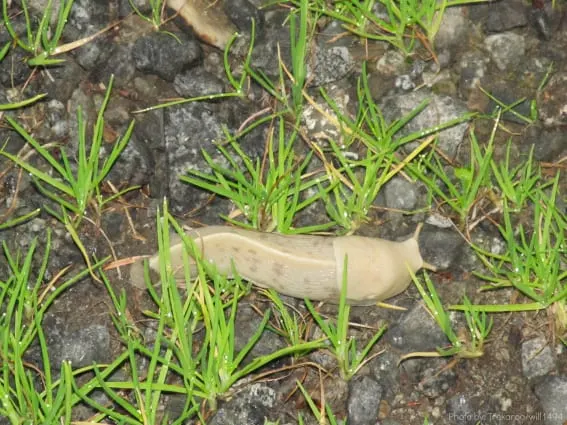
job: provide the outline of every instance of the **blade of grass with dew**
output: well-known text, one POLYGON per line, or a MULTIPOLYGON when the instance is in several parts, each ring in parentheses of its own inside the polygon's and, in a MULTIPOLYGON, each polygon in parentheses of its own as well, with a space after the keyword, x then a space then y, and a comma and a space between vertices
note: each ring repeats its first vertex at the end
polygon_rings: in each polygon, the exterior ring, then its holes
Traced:
POLYGON ((19 217, 12 219, 0 224, 0 230, 4 230, 10 228, 10 227, 14 227, 27 221, 37 216, 41 212, 40 208, 30 212, 19 217))
POLYGON ((12 45, 12 43, 8 42, 0 49, 0 63, 5 58, 10 49, 12 45))
MULTIPOLYGON (((40 94, 31 98, 23 100, 23 101, 7 103, 5 104, 0 104, 0 111, 19 109, 34 103, 43 98, 47 95, 45 94, 40 94)), ((0 54, 0 61, 2 60, 1 57, 1 51, 0 54)))
POLYGON ((289 16, 290 40, 290 48, 292 63, 292 72, 293 76, 292 85, 292 100, 293 106, 296 116, 301 114, 301 110, 303 103, 303 97, 302 92, 304 87, 307 74, 306 63, 308 44, 308 38, 307 34, 308 28, 308 0, 300 0, 299 11, 299 27, 297 29, 296 16, 293 12, 289 16))
MULTIPOLYGON (((295 381, 300 390, 308 406, 312 413, 315 417, 319 424, 324 424, 337 425, 342 422, 338 421, 330 407, 327 403, 319 409, 307 391, 299 381, 295 381)), ((299 418, 300 423, 303 423, 303 419, 300 413, 299 418)))

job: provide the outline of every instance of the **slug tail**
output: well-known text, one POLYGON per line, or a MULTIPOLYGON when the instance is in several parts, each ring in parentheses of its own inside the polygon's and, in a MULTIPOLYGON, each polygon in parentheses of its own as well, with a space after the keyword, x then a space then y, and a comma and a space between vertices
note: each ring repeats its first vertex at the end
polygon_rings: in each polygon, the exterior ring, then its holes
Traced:
POLYGON ((437 267, 431 264, 424 261, 422 265, 422 269, 423 268, 430 271, 436 272, 438 271, 437 267))

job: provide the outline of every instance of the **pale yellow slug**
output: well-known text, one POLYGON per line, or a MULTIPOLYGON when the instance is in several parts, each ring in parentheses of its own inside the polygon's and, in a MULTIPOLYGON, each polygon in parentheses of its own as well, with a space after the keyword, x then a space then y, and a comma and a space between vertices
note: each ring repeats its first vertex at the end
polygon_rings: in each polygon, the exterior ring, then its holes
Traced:
MULTIPOLYGON (((285 235, 246 230, 224 226, 211 226, 188 231, 188 236, 193 239, 203 259, 214 264, 219 272, 228 275, 232 274, 232 263, 241 277, 262 288, 271 288, 283 294, 295 297, 334 302, 338 302, 341 289, 345 255, 347 257, 347 299, 350 304, 359 305, 373 304, 403 292, 411 282, 410 270, 414 273, 424 266, 417 242, 417 235, 402 242, 357 236, 346 236, 330 237, 310 235, 285 235)), ((170 252, 172 265, 176 279, 183 280, 183 269, 182 252, 184 245, 180 238, 172 235, 170 252)), ((132 265, 130 276, 133 285, 144 287, 142 262, 137 262, 132 265)), ((150 270, 159 271, 159 257, 155 255, 149 259, 150 270)))
POLYGON ((237 31, 237 29, 226 14, 223 8, 222 2, 206 0, 167 0, 167 6, 176 11, 179 16, 193 29, 194 34, 207 43, 224 50, 227 44, 237 31))

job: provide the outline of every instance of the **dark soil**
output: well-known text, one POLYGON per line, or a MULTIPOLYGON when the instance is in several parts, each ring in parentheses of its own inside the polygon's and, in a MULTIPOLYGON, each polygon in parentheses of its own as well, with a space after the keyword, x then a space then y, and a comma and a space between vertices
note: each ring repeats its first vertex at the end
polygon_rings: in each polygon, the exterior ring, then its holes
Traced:
MULTIPOLYGON (((218 160, 221 156, 212 142, 224 140, 225 129, 234 134, 250 116, 275 104, 258 85, 251 85, 245 97, 195 102, 139 113, 134 112, 179 97, 205 96, 230 89, 223 66, 222 51, 196 37, 179 17, 168 22, 160 33, 130 11, 128 1, 76 0, 63 37, 66 43, 92 34, 116 21, 118 25, 64 56, 63 65, 35 70, 24 65, 25 53, 15 48, 0 64, 0 103, 47 92, 45 100, 24 109, 7 112, 41 143, 58 142, 75 158, 77 153, 76 113, 79 106, 92 125, 112 73, 116 81, 106 116, 105 151, 123 134, 132 119, 136 121, 132 139, 108 178, 118 189, 140 184, 141 188, 106 206, 100 215, 91 211, 80 227, 80 237, 90 256, 124 259, 155 252, 155 216, 165 196, 176 218, 192 226, 223 223, 218 214, 230 214, 231 203, 181 182, 178 177, 190 169, 208 172, 202 149, 218 160)), ((564 4, 504 0, 469 7, 449 9, 435 42, 435 56, 419 41, 414 53, 406 57, 389 45, 340 34, 345 31, 331 20, 321 20, 310 55, 309 93, 316 98, 321 85, 347 113, 357 112, 355 89, 362 65, 366 61, 373 98, 390 122, 429 98, 430 107, 410 124, 410 131, 427 128, 471 111, 481 113, 475 120, 445 131, 437 144, 454 165, 467 164, 470 156, 469 130, 474 128, 479 141, 486 142, 494 126, 494 104, 479 87, 508 104, 524 99, 514 110, 529 117, 531 100, 537 100, 540 116, 531 124, 506 111, 495 137, 495 156, 502 159, 510 139, 513 163, 522 164, 531 150, 546 179, 561 173, 559 207, 564 209, 567 180, 567 23, 564 4), (537 89, 553 63, 552 75, 543 90, 537 89)), ((414 285, 389 303, 408 308, 405 312, 372 307, 353 307, 351 321, 366 327, 353 327, 353 335, 363 344, 382 323, 389 329, 371 353, 377 353, 349 383, 342 380, 332 357, 326 352, 312 353, 307 360, 317 362, 330 373, 321 376, 310 366, 280 373, 245 387, 208 416, 210 424, 263 424, 265 419, 295 425, 299 411, 310 418, 304 399, 294 388, 299 379, 318 403, 324 398, 337 417, 354 424, 423 424, 425 416, 434 424, 567 424, 567 358, 565 346, 557 341, 551 318, 543 312, 494 315, 494 329, 481 357, 473 359, 421 358, 397 363, 402 354, 435 350, 448 342, 422 304, 414 285)), ((508 303, 516 295, 511 291, 479 293, 480 281, 471 274, 482 266, 456 229, 432 224, 431 217, 449 216, 445 208, 410 215, 397 212, 419 210, 427 206, 426 187, 397 176, 379 195, 369 221, 356 233, 398 239, 411 234, 419 222, 427 221, 420 239, 425 259, 441 270, 431 275, 444 304, 459 304, 466 293, 476 303, 508 303)), ((113 309, 102 284, 86 279, 64 292, 43 321, 54 366, 67 358, 76 367, 108 362, 123 349, 111 319, 113 309)), ((84 259, 61 223, 44 210, 58 207, 37 191, 30 177, 0 158, 0 221, 43 208, 41 215, 28 222, 0 232, 0 239, 12 250, 26 250, 37 237, 39 254, 45 249, 47 229, 52 230, 52 248, 46 281, 70 264, 75 272, 85 267, 84 259)), ((278 75, 277 44, 281 45, 284 60, 290 53, 285 7, 258 8, 260 0, 219 0, 244 38, 237 41, 230 59, 235 70, 242 62, 252 15, 258 24, 252 66, 275 79, 278 75)), ((126 292, 131 313, 142 330, 148 323, 141 310, 157 307, 129 282, 127 267, 107 271, 113 287, 126 292)), ((260 320, 252 305, 264 311, 270 304, 254 290, 240 303, 238 344, 250 337, 260 320)), ((497 251, 503 244, 493 223, 501 219, 496 213, 475 227, 472 238, 497 251)), ((253 158, 262 158, 269 128, 262 125, 238 140, 243 150, 253 158)), ((305 113, 306 133, 315 140, 322 132, 333 138, 332 129, 308 107, 305 113)), ((25 143, 3 121, 0 133, 6 152, 25 152, 25 143)), ((262 338, 252 355, 262 355, 286 344, 271 333, 262 338)), ((315 224, 327 220, 323 208, 316 208, 300 218, 303 223, 315 224)), ((18 0, 8 10, 18 33, 25 27, 18 0)), ((0 259, 0 280, 5 280, 9 269, 4 258, 0 259)), ((35 153, 28 160, 45 170, 50 169, 35 153)), ((175 399, 167 400, 164 407, 175 418, 175 399)), ((77 420, 89 417, 90 410, 76 410, 77 420)), ((4 27, 0 32, 0 46, 10 39, 4 27)), ((455 313, 455 327, 465 329, 462 317, 455 313)), ((332 318, 337 307, 323 305, 323 310, 332 318)), ((284 359, 270 369, 290 364, 292 359, 284 359)), ((289 298, 303 312, 303 303, 289 298)), ((532 213, 525 210, 527 224, 532 213)))

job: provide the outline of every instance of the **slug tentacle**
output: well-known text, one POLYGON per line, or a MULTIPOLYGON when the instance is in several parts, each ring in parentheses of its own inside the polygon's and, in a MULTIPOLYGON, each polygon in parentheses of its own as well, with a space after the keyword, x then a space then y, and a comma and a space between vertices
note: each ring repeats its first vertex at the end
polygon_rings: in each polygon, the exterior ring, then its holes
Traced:
MULTIPOLYGON (((262 288, 270 288, 289 296, 334 302, 338 302, 342 285, 344 258, 348 255, 347 286, 347 298, 350 304, 372 304, 404 291, 412 280, 408 268, 414 272, 418 271, 423 265, 416 238, 412 238, 402 242, 356 236, 328 237, 309 235, 284 235, 246 230, 222 226, 211 226, 205 228, 189 231, 188 236, 193 240, 203 259, 215 265, 218 271, 230 276, 234 267, 241 277, 262 288)), ((185 246, 178 236, 172 236, 170 252, 172 265, 176 279, 183 281, 183 268, 182 253, 185 246)), ((142 263, 135 263, 131 270, 131 279, 135 285, 143 285, 142 263)), ((149 259, 149 269, 159 271, 159 259, 157 255, 149 259)))

